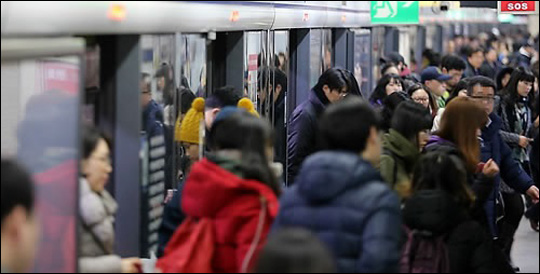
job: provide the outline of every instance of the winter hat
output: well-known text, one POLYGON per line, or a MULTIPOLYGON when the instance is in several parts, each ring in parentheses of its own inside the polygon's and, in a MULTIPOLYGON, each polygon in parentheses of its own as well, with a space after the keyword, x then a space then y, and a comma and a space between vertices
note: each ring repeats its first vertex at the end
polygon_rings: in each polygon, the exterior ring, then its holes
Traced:
POLYGON ((236 107, 231 106, 227 106, 221 109, 221 110, 216 117, 214 121, 214 124, 231 116, 236 113, 240 112, 245 111, 244 109, 240 109, 236 107))
POLYGON ((252 114, 258 118, 260 117, 256 110, 255 109, 253 102, 250 99, 246 98, 242 98, 238 103, 238 108, 243 109, 247 111, 252 114))
POLYGON ((200 124, 204 117, 205 100, 199 97, 194 100, 189 110, 184 118, 180 127, 180 141, 195 144, 200 144, 200 124))

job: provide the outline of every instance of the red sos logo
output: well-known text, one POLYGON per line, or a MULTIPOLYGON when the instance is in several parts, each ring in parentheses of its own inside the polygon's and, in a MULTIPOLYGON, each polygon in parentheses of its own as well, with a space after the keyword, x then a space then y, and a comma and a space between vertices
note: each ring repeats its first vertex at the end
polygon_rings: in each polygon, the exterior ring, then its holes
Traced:
POLYGON ((536 8, 535 7, 535 1, 501 1, 500 8, 502 13, 503 12, 534 12, 536 8))

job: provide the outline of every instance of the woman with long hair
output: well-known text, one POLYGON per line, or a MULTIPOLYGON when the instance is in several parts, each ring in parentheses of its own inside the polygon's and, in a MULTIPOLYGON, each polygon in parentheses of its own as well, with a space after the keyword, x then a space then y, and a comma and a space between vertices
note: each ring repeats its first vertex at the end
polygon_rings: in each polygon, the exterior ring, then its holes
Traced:
POLYGON ((384 100, 390 95, 395 92, 402 91, 404 85, 403 81, 399 75, 395 74, 386 74, 379 80, 372 94, 369 99, 370 103, 374 106, 378 107, 382 107, 384 104, 384 100))
POLYGON ((480 163, 480 143, 479 138, 482 129, 488 121, 488 116, 484 109, 471 99, 467 97, 460 97, 451 101, 446 108, 442 118, 440 128, 431 138, 426 147, 426 151, 440 151, 458 156, 463 162, 468 178, 468 182, 476 196, 475 206, 473 212, 476 219, 487 226, 486 214, 484 213, 483 206, 491 193, 495 176, 499 173, 499 169, 497 165, 494 161, 490 160, 486 163, 480 163))

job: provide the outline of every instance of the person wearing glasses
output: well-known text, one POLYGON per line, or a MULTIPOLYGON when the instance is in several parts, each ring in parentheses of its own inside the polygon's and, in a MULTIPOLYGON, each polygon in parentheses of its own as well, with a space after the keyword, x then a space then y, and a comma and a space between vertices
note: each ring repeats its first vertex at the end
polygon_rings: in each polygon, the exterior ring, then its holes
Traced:
POLYGON ((305 158, 316 151, 316 134, 318 130, 317 123, 320 116, 328 106, 343 99, 349 93, 350 81, 349 74, 346 70, 338 68, 330 68, 321 75, 317 83, 309 93, 308 99, 297 107, 292 114, 287 139, 287 160, 287 186, 292 185, 301 165, 305 158))
POLYGON ((114 253, 115 232, 114 227, 115 216, 119 206, 114 199, 104 188, 108 182, 110 174, 113 170, 108 141, 98 130, 92 127, 84 127, 82 135, 82 149, 80 167, 81 172, 80 185, 79 213, 80 217, 79 228, 79 272, 84 273, 140 273, 141 261, 137 258, 122 259, 114 253))
MULTIPOLYGON (((504 130, 507 122, 494 113, 495 91, 495 84, 491 79, 481 76, 476 76, 469 79, 467 87, 467 95, 482 106, 489 115, 489 119, 487 125, 482 129, 481 142, 481 160, 485 162, 492 158, 500 167, 500 175, 495 176, 495 183, 494 188, 487 201, 484 207, 486 212, 489 226, 493 237, 496 238, 511 263, 510 252, 514 235, 523 214, 523 205, 521 194, 526 194, 534 201, 538 202, 538 188, 533 185, 533 181, 525 171, 517 160, 515 152, 511 150, 510 146, 504 141, 504 136, 501 130, 504 130), (496 206, 504 203, 503 209, 496 206), (503 192, 500 196, 498 192, 503 192)), ((514 79, 514 87, 520 84, 517 77, 522 77, 516 75, 514 79)), ((508 98, 503 101, 503 108, 507 109, 506 105, 508 98)), ((520 94, 525 94, 524 90, 520 90, 520 94)))
POLYGON ((141 76, 140 86, 141 94, 141 106, 143 110, 143 117, 142 130, 145 131, 149 139, 156 136, 163 135, 164 133, 164 125, 163 110, 152 98, 151 84, 150 75, 146 73, 142 73, 141 76))
POLYGON ((423 106, 430 111, 432 118, 435 118, 439 112, 437 104, 433 96, 430 95, 427 88, 423 84, 417 83, 410 86, 406 91, 413 101, 423 106))

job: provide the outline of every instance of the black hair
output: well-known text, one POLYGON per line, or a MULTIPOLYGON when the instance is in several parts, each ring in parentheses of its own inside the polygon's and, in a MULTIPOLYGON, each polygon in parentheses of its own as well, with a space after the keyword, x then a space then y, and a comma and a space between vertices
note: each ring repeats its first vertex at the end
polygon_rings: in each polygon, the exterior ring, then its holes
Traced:
POLYGON ((187 88, 185 88, 181 90, 180 95, 180 113, 182 114, 186 114, 189 110, 191 107, 192 103, 196 98, 195 94, 189 89, 187 88))
POLYGON ((388 70, 393 67, 395 67, 397 70, 397 65, 392 62, 388 62, 384 64, 383 64, 381 68, 381 75, 385 75, 388 70))
POLYGON ((446 104, 447 106, 450 102, 451 101, 456 98, 459 97, 459 92, 463 90, 467 90, 469 80, 471 79, 469 78, 464 78, 466 79, 461 79, 454 87, 450 93, 450 95, 446 102, 446 104))
POLYGON ((465 70, 466 68, 466 64, 464 60, 458 56, 456 55, 450 54, 444 56, 441 61, 441 68, 446 68, 448 71, 453 70, 465 70))
POLYGON ((272 145, 274 139, 272 129, 269 123, 263 119, 258 118, 247 112, 242 111, 233 114, 225 119, 217 121, 212 127, 209 134, 209 146, 212 151, 226 150, 229 149, 240 150, 242 154, 241 167, 244 178, 258 181, 266 185, 272 189, 276 195, 280 195, 280 189, 278 185, 277 180, 269 166, 265 151, 267 145, 272 145))
POLYGON ((536 78, 539 78, 539 61, 537 61, 539 60, 535 61, 533 64, 532 63, 530 68, 536 78))
POLYGON ((422 156, 418 162, 413 174, 412 185, 414 192, 425 190, 441 190, 450 195, 460 204, 470 208, 473 204, 475 197, 467 182, 467 172, 463 160, 458 155, 442 151, 432 151, 422 156))
POLYGON ((110 147, 110 139, 103 133, 98 129, 92 126, 84 125, 82 131, 82 159, 88 159, 96 149, 99 141, 103 139, 110 147))
POLYGON ((236 106, 241 97, 236 91, 234 87, 230 86, 226 86, 216 89, 213 94, 208 97, 205 102, 205 106, 207 109, 212 108, 222 108, 226 106, 236 106))
MULTIPOLYGON (((522 81, 534 83, 535 81, 535 77, 533 73, 527 68, 520 66, 514 70, 508 83, 503 92, 504 99, 508 105, 514 106, 520 99, 517 89, 518 83, 522 81)), ((532 108, 532 104, 534 101, 535 93, 533 89, 529 94, 528 98, 529 107, 532 108)))
POLYGON ((335 263, 331 254, 319 239, 310 232, 304 229, 296 228, 288 228, 278 232, 269 238, 268 242, 261 252, 260 257, 255 270, 256 273, 336 273, 336 268, 335 263))
POLYGON ((482 52, 483 54, 483 49, 480 47, 472 48, 474 47, 469 47, 467 51, 467 57, 471 57, 472 56, 476 53, 478 52, 482 52))
POLYGON ((421 89, 425 91, 428 95, 429 102, 429 106, 433 109, 436 109, 437 103, 436 103, 434 98, 430 92, 428 90, 426 86, 421 83, 415 83, 408 87, 407 92, 407 93, 411 99, 413 95, 416 91, 421 89))
POLYGON ((467 57, 468 53, 468 52, 472 50, 471 46, 467 45, 463 45, 459 50, 459 54, 465 58, 467 57))
POLYGON ((417 138, 419 132, 426 130, 430 130, 433 125, 433 120, 431 115, 428 109, 419 104, 412 101, 406 101, 400 104, 399 104, 395 111, 391 121, 391 128, 398 132, 408 140, 415 141, 417 146, 419 146, 417 138))
POLYGON ((421 83, 415 83, 410 86, 409 86, 407 90, 407 95, 408 93, 409 97, 413 97, 411 96, 418 90, 422 89, 426 91, 429 94, 427 87, 421 83))
POLYGON ((514 69, 513 67, 505 67, 500 70, 496 76, 495 81, 496 79, 496 85, 497 89, 496 91, 497 93, 501 92, 504 88, 502 82, 503 79, 505 75, 509 74, 510 75, 513 73, 514 69))
POLYGON ((407 88, 407 93, 411 99, 413 95, 417 90, 422 89, 428 94, 429 102, 429 107, 430 105, 432 111, 438 111, 438 106, 436 101, 435 100, 435 99, 429 90, 424 84, 420 83, 415 83, 413 84, 407 88))
POLYGON ((486 55, 492 50, 495 50, 496 52, 496 49, 490 46, 485 48, 484 48, 483 52, 485 56, 486 55))
POLYGON ((386 91, 386 86, 390 83, 393 78, 395 82, 396 81, 399 81, 403 87, 404 84, 402 79, 399 75, 395 74, 387 74, 382 77, 377 83, 377 85, 374 90, 370 97, 370 102, 375 103, 379 102, 378 101, 382 102, 387 96, 386 91))
POLYGON ((428 66, 434 66, 439 67, 441 61, 441 57, 440 54, 431 49, 425 49, 422 53, 422 57, 425 57, 428 61, 428 66))
MULTIPOLYGON (((266 65, 266 64, 262 62, 265 62, 266 60, 266 56, 263 55, 263 53, 259 53, 257 57, 257 61, 258 67, 262 67, 266 65)), ((279 68, 280 64, 278 55, 276 54, 274 54, 274 61, 273 68, 279 68)))
POLYGON ((382 130, 387 131, 390 129, 393 116, 395 111, 400 104, 407 101, 411 100, 409 96, 404 92, 394 92, 386 98, 383 102, 384 106, 382 110, 382 130))
POLYGON ((271 68, 269 69, 265 67, 264 67, 260 69, 259 68, 257 79, 258 77, 258 87, 261 88, 267 88, 269 84, 273 82, 274 90, 279 84, 282 88, 281 94, 284 94, 287 90, 287 77, 284 72, 276 68, 271 68), (267 81, 269 80, 270 82, 267 81))
POLYGON ((13 160, 7 159, 1 159, 1 224, 4 225, 4 220, 13 210, 16 206, 22 206, 28 213, 32 213, 35 201, 35 192, 33 182, 29 173, 20 164, 13 160))
POLYGON ((337 90, 341 92, 342 88, 347 88, 348 93, 350 85, 350 80, 348 74, 344 69, 338 68, 330 68, 323 73, 319 78, 317 83, 313 89, 317 92, 323 92, 323 86, 326 85, 332 90, 337 90))
POLYGON ((330 150, 344 150, 358 153, 365 150, 367 141, 372 127, 380 129, 380 117, 371 107, 368 103, 357 97, 352 97, 348 99, 340 101, 328 107, 322 117, 319 123, 319 139, 323 148, 330 150))
POLYGON ((349 81, 348 95, 354 95, 358 96, 363 97, 360 87, 354 75, 351 71, 347 70, 345 70, 346 74, 348 75, 349 81))
POLYGON ((474 91, 474 87, 478 85, 482 87, 489 87, 493 88, 494 92, 496 91, 496 87, 494 81, 488 78, 489 77, 481 76, 472 76, 474 77, 469 77, 469 79, 467 85, 467 94, 468 96, 472 96, 474 91))

